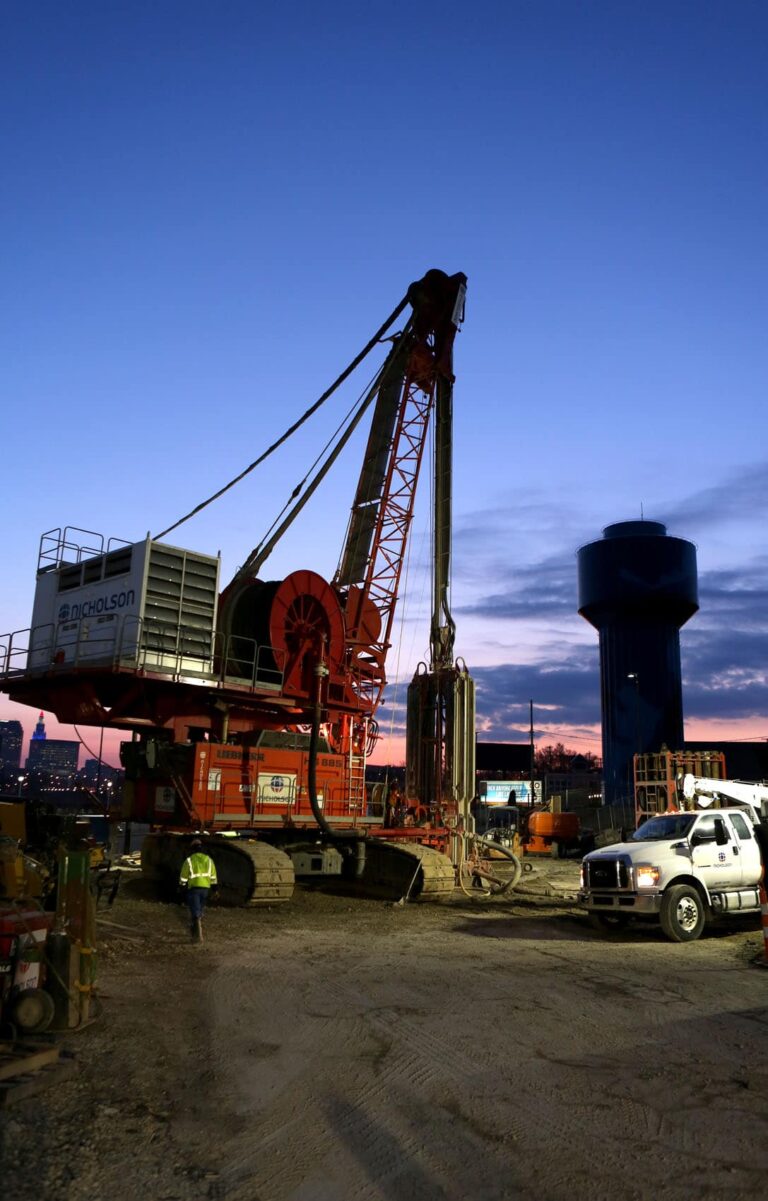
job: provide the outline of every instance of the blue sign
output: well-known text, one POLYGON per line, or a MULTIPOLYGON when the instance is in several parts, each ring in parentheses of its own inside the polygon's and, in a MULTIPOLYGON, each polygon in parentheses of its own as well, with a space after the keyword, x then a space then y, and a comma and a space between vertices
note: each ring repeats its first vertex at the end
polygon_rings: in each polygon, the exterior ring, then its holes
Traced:
MULTIPOLYGON (((481 788, 485 788, 484 798, 487 804, 500 805, 531 805, 531 799, 530 781, 510 780, 506 781, 488 780, 481 783, 481 788)), ((541 802, 541 781, 534 781, 534 788, 535 802, 541 802)))

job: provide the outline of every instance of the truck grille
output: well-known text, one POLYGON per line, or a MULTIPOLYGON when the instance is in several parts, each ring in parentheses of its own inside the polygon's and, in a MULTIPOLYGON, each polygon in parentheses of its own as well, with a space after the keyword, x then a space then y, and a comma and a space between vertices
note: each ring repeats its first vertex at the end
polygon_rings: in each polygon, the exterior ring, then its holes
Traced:
POLYGON ((627 863, 622 859, 617 857, 609 858, 605 857, 594 861, 588 861, 585 865, 587 869, 587 876, 586 883, 590 889, 625 889, 629 887, 629 873, 627 863))

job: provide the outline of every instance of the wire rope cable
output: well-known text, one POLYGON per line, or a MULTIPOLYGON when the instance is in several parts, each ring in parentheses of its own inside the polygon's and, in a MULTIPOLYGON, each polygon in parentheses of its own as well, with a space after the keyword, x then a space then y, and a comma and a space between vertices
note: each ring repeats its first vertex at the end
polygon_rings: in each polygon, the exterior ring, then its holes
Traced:
MULTIPOLYGON (((73 724, 73 728, 80 743, 92 758, 100 762, 103 762, 103 757, 101 753, 97 753, 91 749, 91 748, 85 741, 76 724, 73 724)), ((103 731, 104 727, 102 725, 102 739, 103 737, 103 731)))
POLYGON ((175 522, 155 536, 155 540, 160 540, 219 498, 243 479, 270 456, 308 420, 339 387, 382 339, 391 325, 401 314, 407 303, 407 297, 403 297, 390 315, 369 340, 367 344, 322 395, 271 445, 256 459, 230 481, 175 522))
POLYGON ((381 377, 383 368, 379 368, 337 427, 303 477, 295 487, 260 542, 238 570, 237 576, 249 573, 257 562, 261 564, 266 559, 274 544, 295 518, 322 481, 345 446, 371 401, 374 392, 381 377), (284 516, 301 495, 309 479, 310 483, 302 501, 294 505, 294 511, 289 519, 283 521, 284 516), (321 467, 310 481, 310 476, 319 463, 321 467), (277 529, 280 534, 271 537, 277 529), (321 462, 326 453, 328 458, 321 462))

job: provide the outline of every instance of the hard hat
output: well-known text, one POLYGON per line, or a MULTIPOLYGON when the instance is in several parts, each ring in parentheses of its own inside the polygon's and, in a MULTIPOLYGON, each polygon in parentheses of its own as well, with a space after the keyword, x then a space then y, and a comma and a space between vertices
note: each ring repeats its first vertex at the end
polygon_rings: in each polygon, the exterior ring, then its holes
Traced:
POLYGON ((202 849, 203 844, 200 838, 194 838, 191 843, 190 846, 193 851, 196 850, 202 849))

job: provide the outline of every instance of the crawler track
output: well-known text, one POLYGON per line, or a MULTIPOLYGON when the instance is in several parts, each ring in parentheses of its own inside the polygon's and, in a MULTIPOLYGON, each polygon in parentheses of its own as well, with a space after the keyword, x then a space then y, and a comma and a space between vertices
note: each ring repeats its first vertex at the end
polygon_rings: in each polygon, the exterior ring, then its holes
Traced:
POLYGON ((415 843, 391 842, 371 839, 366 844, 366 860, 362 883, 364 891, 397 899, 428 901, 440 901, 448 899, 452 895, 455 884, 455 869, 450 859, 440 851, 415 843))
MULTIPOLYGON (((219 882, 219 899, 223 904, 235 906, 271 905, 290 900, 293 893, 295 879, 292 861, 284 852, 257 840, 244 838, 232 839, 213 836, 201 836, 204 850, 212 857, 216 865, 219 882)), ((190 839, 176 834, 152 833, 145 838, 141 851, 142 872, 147 877, 172 889, 176 888, 182 864, 189 853, 190 839)))

